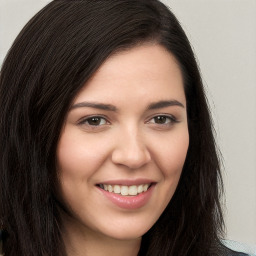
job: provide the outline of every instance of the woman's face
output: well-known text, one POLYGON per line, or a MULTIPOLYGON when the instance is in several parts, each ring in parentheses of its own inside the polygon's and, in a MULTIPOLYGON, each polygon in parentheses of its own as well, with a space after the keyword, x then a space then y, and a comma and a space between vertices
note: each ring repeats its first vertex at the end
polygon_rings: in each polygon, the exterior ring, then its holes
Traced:
POLYGON ((66 119, 57 149, 57 158, 61 195, 66 206, 72 214, 74 223, 82 230, 90 234, 101 235, 117 239, 135 239, 147 232, 158 219, 170 201, 175 191, 181 174, 189 143, 186 107, 186 103, 181 72, 173 56, 161 46, 152 44, 139 46, 112 56, 104 63, 82 89, 75 99, 66 119))

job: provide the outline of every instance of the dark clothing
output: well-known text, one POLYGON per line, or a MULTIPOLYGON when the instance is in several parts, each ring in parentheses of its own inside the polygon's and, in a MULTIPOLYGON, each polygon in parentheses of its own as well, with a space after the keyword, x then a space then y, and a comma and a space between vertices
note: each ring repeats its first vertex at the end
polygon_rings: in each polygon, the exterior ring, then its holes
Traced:
POLYGON ((230 251, 230 254, 226 255, 229 256, 248 256, 250 255, 240 252, 230 251))

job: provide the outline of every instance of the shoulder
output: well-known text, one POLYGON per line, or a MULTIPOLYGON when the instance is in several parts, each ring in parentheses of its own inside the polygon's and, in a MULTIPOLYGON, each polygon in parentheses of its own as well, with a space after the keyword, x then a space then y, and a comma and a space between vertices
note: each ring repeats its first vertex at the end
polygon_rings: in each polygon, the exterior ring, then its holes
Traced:
POLYGON ((222 243, 230 250, 228 256, 256 256, 256 246, 252 246, 242 243, 230 240, 223 240, 222 243))
POLYGON ((251 255, 241 252, 232 251, 227 255, 230 256, 249 256, 251 255))

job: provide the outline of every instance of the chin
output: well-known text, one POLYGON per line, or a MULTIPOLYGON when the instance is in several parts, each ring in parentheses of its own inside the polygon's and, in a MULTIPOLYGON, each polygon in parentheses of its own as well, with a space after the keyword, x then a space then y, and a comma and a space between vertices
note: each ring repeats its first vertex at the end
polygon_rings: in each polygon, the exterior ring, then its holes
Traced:
POLYGON ((107 235, 112 238, 112 239, 125 241, 130 240, 134 240, 141 239, 141 238, 148 230, 148 229, 146 230, 113 230, 110 232, 103 234, 106 235, 107 235))
POLYGON ((148 231, 154 224, 154 222, 146 223, 142 224, 141 222, 137 224, 134 220, 134 223, 126 223, 123 225, 116 225, 110 229, 107 226, 105 230, 102 229, 101 232, 102 234, 117 240, 132 240, 141 238, 144 234, 148 232, 148 231))

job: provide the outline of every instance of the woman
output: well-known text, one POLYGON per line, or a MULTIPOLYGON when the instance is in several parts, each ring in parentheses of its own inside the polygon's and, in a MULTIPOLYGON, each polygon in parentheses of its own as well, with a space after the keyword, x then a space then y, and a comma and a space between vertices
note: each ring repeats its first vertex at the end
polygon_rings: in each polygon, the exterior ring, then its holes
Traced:
POLYGON ((60 0, 51 2, 27 24, 15 41, 2 67, 0 85, 1 108, 0 112, 1 146, 1 207, 0 218, 4 230, 3 249, 6 255, 137 255, 243 255, 229 250, 222 245, 223 219, 220 204, 222 182, 209 113, 199 72, 194 56, 187 38, 175 17, 163 4, 156 0, 86 0, 82 1, 60 0))

